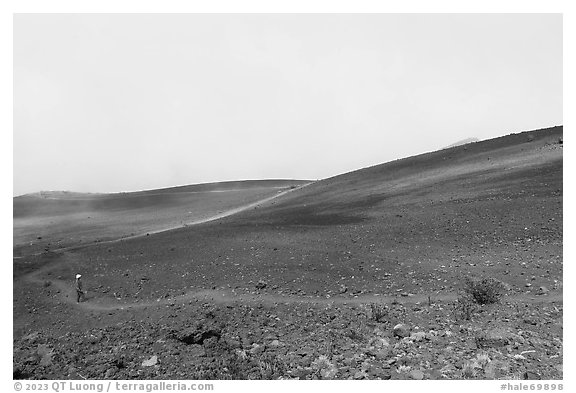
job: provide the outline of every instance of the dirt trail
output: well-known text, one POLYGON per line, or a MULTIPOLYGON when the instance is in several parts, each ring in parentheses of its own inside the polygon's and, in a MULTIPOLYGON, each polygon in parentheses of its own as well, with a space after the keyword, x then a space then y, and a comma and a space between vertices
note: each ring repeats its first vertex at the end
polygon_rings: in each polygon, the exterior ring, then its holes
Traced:
MULTIPOLYGON (((197 225, 217 220, 257 207, 289 193, 303 188, 311 184, 312 182, 297 187, 288 189, 271 196, 246 205, 235 208, 201 219, 189 222, 183 225, 181 224, 135 235, 125 236, 115 239, 106 240, 94 243, 71 246, 49 250, 54 253, 77 250, 97 245, 111 244, 127 240, 145 237, 152 234, 155 234, 181 228, 187 226, 197 225)), ((38 256, 44 253, 43 251, 23 256, 13 256, 13 259, 23 259, 32 256, 38 256)))
MULTIPOLYGON (((67 197, 57 196, 53 197, 49 196, 36 197, 45 200, 72 201, 77 201, 86 200, 90 201, 94 200, 94 196, 98 196, 105 197, 107 200, 116 199, 139 198, 143 196, 149 197, 150 196, 161 196, 166 195, 170 196, 174 195, 215 193, 239 192, 246 191, 246 188, 238 188, 234 189, 212 190, 194 191, 150 192, 148 191, 128 193, 124 193, 94 194, 89 197, 84 197, 80 196, 76 197, 67 197)), ((273 187, 251 187, 250 190, 258 190, 281 189, 287 188, 287 186, 275 186, 273 187)), ((27 195, 34 196, 33 194, 29 194, 27 195)))
MULTIPOLYGON (((378 303, 386 304, 396 302, 403 304, 427 303, 430 299, 433 302, 447 302, 457 300, 458 293, 425 293, 407 297, 368 295, 349 297, 342 296, 326 297, 270 294, 241 294, 223 290, 209 290, 191 291, 179 296, 168 298, 161 298, 154 300, 146 300, 133 302, 111 301, 107 299, 99 299, 89 294, 84 302, 76 303, 76 293, 72 281, 68 282, 52 278, 50 283, 60 291, 59 300, 74 305, 84 310, 107 312, 111 311, 128 310, 188 303, 194 301, 208 301, 223 304, 238 302, 276 305, 281 304, 339 305, 378 303)), ((541 296, 533 296, 524 294, 505 296, 502 301, 509 303, 539 303, 562 302, 563 298, 561 291, 541 296)), ((75 257, 69 253, 63 253, 63 258, 57 263, 48 265, 29 274, 24 278, 30 282, 41 284, 47 281, 39 276, 57 266, 68 262, 75 257)))
MULTIPOLYGON (((427 303, 429 299, 433 302, 442 302, 457 300, 457 293, 425 293, 407 297, 391 296, 366 295, 350 297, 345 296, 323 297, 273 294, 242 294, 221 290, 208 290, 192 291, 176 297, 132 302, 113 301, 88 294, 87 299, 81 303, 76 303, 76 293, 72 280, 68 281, 50 278, 51 285, 59 290, 59 300, 68 303, 85 310, 107 312, 118 310, 127 310, 187 303, 193 301, 208 301, 218 303, 231 303, 238 302, 276 304, 306 304, 321 305, 383 303, 397 302, 405 304, 427 303)), ((26 281, 38 284, 44 284, 47 280, 42 275, 63 264, 76 263, 76 257, 71 251, 96 245, 107 244, 146 236, 146 233, 87 245, 74 246, 53 250, 61 256, 58 260, 22 277, 26 281)), ((192 222, 186 225, 195 225, 216 220, 251 209, 271 201, 290 192, 306 187, 310 183, 292 189, 286 190, 270 197, 203 219, 192 222)), ((502 300, 506 302, 521 303, 562 302, 562 292, 549 294, 545 296, 533 296, 524 294, 507 296, 502 300)), ((182 227, 178 226, 147 233, 158 233, 182 227)))

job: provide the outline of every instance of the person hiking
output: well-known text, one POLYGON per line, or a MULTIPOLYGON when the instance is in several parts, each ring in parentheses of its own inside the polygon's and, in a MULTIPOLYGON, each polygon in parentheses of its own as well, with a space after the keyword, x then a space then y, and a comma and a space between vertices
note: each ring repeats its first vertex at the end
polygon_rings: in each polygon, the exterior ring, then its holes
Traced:
POLYGON ((78 303, 85 298, 85 291, 83 291, 83 284, 81 280, 81 274, 76 274, 76 279, 75 284, 76 282, 77 301, 78 303))

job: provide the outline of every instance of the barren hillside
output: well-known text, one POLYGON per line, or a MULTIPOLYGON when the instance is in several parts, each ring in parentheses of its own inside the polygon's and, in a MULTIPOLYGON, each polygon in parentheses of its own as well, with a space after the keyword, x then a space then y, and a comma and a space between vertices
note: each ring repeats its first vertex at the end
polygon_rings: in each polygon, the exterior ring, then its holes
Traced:
MULTIPOLYGON (((282 189, 252 189, 242 198, 214 199, 220 193, 186 194, 186 203, 175 193, 155 199, 155 192, 142 193, 144 199, 89 201, 101 215, 107 208, 112 218, 130 216, 137 210, 146 217, 128 222, 126 229, 146 233, 147 223, 168 212, 172 223, 190 201, 198 210, 196 217, 219 219, 127 239, 22 257, 14 260, 14 300, 15 372, 19 377, 87 378, 330 378, 363 379, 562 378, 562 363, 563 127, 556 127, 511 135, 406 158, 311 183, 282 184, 282 189), (461 293, 467 280, 499 283, 500 303, 465 305, 461 293), (84 303, 74 303, 73 276, 82 272, 88 292, 84 303), (66 342, 77 343, 83 355, 74 360, 63 350, 66 342), (143 365, 156 355, 157 365, 143 365), (38 348, 55 350, 49 357, 38 348)), ((103 220, 95 230, 117 234, 110 221, 103 220)), ((54 238, 53 227, 43 226, 42 237, 54 238)), ((58 205, 67 210, 79 201, 58 205)), ((71 237, 68 246, 78 245, 78 238, 71 237)), ((20 214, 15 212, 15 239, 20 214)), ((92 230, 84 221, 82 231, 92 230)))

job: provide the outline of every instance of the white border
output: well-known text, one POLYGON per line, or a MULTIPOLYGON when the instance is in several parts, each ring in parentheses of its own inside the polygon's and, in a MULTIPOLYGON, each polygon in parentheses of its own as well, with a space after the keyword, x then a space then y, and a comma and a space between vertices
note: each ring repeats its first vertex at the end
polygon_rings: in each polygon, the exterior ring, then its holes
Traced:
MULTIPOLYGON (((388 2, 359 0, 352 1, 334 0, 330 1, 306 0, 279 1, 253 0, 200 1, 104 0, 95 1, 51 0, 17 1, 11 0, 0 3, 0 21, 2 60, 0 64, 3 76, 0 80, 2 140, 1 147, 3 192, 2 197, 2 246, 3 275, 2 309, 7 318, 12 319, 11 248, 8 241, 12 238, 11 222, 12 218, 12 128, 13 98, 12 79, 12 13, 19 13, 338 13, 560 13, 564 14, 564 126, 571 130, 574 104, 573 86, 574 55, 575 19, 569 1, 540 0, 508 1, 503 0, 467 1, 449 1, 445 0, 388 2)), ((425 386, 419 381, 364 381, 360 383, 354 381, 322 382, 264 382, 217 382, 217 392, 242 390, 259 391, 274 389, 285 391, 296 389, 313 390, 321 389, 342 391, 360 388, 367 391, 398 390, 408 388, 447 392, 478 391, 498 391, 502 381, 426 381, 425 386)), ((573 366, 574 341, 573 336, 573 307, 569 301, 574 293, 569 282, 574 275, 573 258, 573 248, 568 240, 563 259, 568 262, 564 267, 565 299, 564 325, 567 332, 564 343, 564 391, 574 389, 573 366)), ((8 391, 14 391, 11 373, 12 367, 12 333, 4 329, 1 345, 2 353, 2 383, 8 391)), ((573 160, 570 154, 565 154, 566 178, 565 201, 571 201, 573 160)), ((565 222, 572 223, 574 217, 572 205, 568 203, 564 205, 565 222)), ((566 239, 571 240, 573 231, 569 224, 564 231, 566 239)), ((571 150, 572 138, 570 131, 565 135, 566 145, 571 150)))

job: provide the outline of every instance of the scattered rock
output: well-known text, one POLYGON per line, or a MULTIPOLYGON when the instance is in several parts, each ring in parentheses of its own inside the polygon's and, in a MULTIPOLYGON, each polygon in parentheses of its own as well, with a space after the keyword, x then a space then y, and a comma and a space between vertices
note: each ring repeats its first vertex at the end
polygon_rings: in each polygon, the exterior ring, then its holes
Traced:
POLYGON ((322 355, 316 359, 312 362, 311 367, 318 372, 322 379, 332 379, 336 377, 338 370, 334 364, 326 357, 326 356, 322 355))
POLYGON ((555 366, 555 368, 561 375, 563 372, 563 364, 559 364, 555 366))
POLYGON ((525 371, 523 375, 523 379, 526 380, 539 380, 542 378, 537 373, 530 371, 525 371))
POLYGON ((266 347, 264 344, 258 344, 254 343, 249 351, 251 355, 257 355, 262 353, 265 351, 266 347))
POLYGON ((313 372, 313 370, 309 369, 299 368, 290 372, 291 376, 292 376, 299 379, 307 379, 313 372))
POLYGON ((533 325, 537 325, 537 323, 538 323, 536 319, 530 318, 524 318, 523 322, 527 324, 533 325))
POLYGON ((410 339, 411 339, 414 341, 420 341, 424 340, 427 336, 425 332, 414 332, 410 335, 410 339))
POLYGON ((538 290, 537 295, 546 295, 549 291, 547 287, 543 286, 541 286, 538 290))
POLYGON ((490 347, 503 347, 512 343, 512 342, 520 337, 506 329, 502 328, 496 328, 483 332, 479 333, 476 337, 476 344, 479 348, 490 347))
POLYGON ((113 368, 109 368, 104 375, 105 379, 112 379, 112 377, 116 374, 116 370, 113 368))
POLYGON ((38 363, 42 366, 46 366, 45 367, 53 365, 52 364, 52 358, 51 354, 50 354, 41 358, 40 363, 38 363))
POLYGON ((381 337, 376 337, 370 341, 370 345, 371 345, 377 348, 385 348, 389 346, 391 346, 390 345, 389 341, 385 338, 381 337))
POLYGON ((48 347, 48 346, 44 344, 40 344, 37 348, 37 353, 40 358, 40 363, 38 363, 42 366, 48 366, 52 365, 52 360, 53 350, 48 347))
POLYGON ((382 348, 384 349, 380 349, 373 352, 374 358, 375 356, 376 360, 381 361, 385 360, 389 357, 391 353, 390 349, 386 348, 382 348))
POLYGON ((394 336, 401 337, 399 338, 409 337, 410 335, 410 328, 406 325, 401 323, 394 326, 393 331, 394 336))
POLYGON ((190 356, 195 357, 201 357, 205 356, 205 350, 203 346, 198 344, 194 344, 187 347, 187 352, 190 356))
POLYGON ((144 367, 148 367, 156 365, 158 363, 158 359, 156 355, 154 355, 149 359, 142 362, 142 366, 144 367))
POLYGON ((424 378, 424 374, 422 371, 418 370, 412 370, 409 375, 410 375, 411 378, 415 380, 421 380, 424 378))
POLYGON ((39 333, 37 332, 33 332, 23 337, 22 341, 29 341, 27 342, 33 343, 37 341, 39 337, 39 333))
POLYGON ((391 374, 389 369, 385 369, 379 366, 375 365, 371 367, 370 367, 367 373, 370 378, 375 379, 387 380, 391 379, 391 374))
POLYGON ((231 339, 226 339, 226 343, 230 348, 234 349, 241 348, 242 346, 241 342, 237 340, 231 339))
POLYGON ((221 326, 209 320, 207 321, 198 322, 193 326, 185 329, 175 334, 175 338, 180 341, 186 344, 203 344, 205 340, 213 337, 219 339, 221 335, 221 326))

